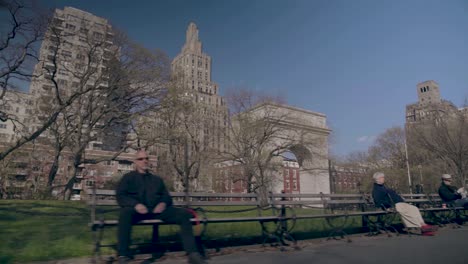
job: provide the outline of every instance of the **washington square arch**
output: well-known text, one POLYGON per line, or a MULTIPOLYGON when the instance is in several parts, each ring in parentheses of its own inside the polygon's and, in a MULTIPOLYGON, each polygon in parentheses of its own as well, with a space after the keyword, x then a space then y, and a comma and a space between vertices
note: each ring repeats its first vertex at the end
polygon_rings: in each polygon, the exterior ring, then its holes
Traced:
MULTIPOLYGON (((331 130, 327 127, 326 118, 324 114, 282 104, 274 103, 264 103, 233 116, 231 121, 233 128, 231 133, 238 134, 233 137, 232 144, 244 155, 260 155, 259 159, 250 162, 262 162, 266 159, 283 159, 282 153, 294 154, 294 158, 299 166, 299 173, 300 193, 330 193, 330 185, 328 165, 328 140, 331 130), (252 146, 238 146, 246 143, 252 146)), ((268 185, 267 191, 278 193, 284 189, 282 170, 270 175, 271 181, 268 185)), ((245 161, 244 166, 248 166, 248 161, 245 161)))

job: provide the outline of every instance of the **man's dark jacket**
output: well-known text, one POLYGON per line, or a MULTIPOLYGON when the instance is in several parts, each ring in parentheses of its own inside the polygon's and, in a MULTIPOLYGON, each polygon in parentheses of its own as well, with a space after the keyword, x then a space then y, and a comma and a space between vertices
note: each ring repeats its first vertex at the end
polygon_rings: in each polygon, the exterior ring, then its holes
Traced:
POLYGON ((374 203, 376 207, 387 208, 394 207, 395 204, 400 202, 404 202, 403 198, 399 195, 393 190, 389 188, 382 184, 382 185, 375 183, 374 183, 372 195, 374 200, 374 203))
POLYGON ((443 201, 447 202, 451 202, 462 198, 461 194, 456 193, 457 189, 457 188, 453 186, 444 184, 442 181, 442 183, 438 190, 439 195, 443 201))
POLYGON ((118 204, 122 207, 133 207, 139 203, 144 204, 151 212, 160 202, 164 202, 168 206, 172 206, 172 199, 161 177, 148 173, 143 174, 136 171, 132 171, 124 175, 118 185, 116 191, 116 196, 118 204))

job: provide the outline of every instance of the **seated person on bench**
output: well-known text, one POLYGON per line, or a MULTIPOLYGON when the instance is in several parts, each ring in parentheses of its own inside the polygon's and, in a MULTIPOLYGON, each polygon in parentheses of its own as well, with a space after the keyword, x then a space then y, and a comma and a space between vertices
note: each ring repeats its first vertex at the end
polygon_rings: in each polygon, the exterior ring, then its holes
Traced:
POLYGON ((462 187, 463 188, 458 188, 452 185, 451 186, 452 180, 452 176, 448 174, 443 174, 441 178, 442 178, 442 182, 441 185, 438 190, 439 195, 443 201, 447 203, 452 204, 456 207, 463 207, 468 210, 468 198, 466 198, 466 190, 462 187))
POLYGON ((130 242, 132 225, 142 220, 149 219, 160 219, 165 222, 178 224, 181 229, 181 236, 184 249, 188 254, 189 264, 202 264, 206 263, 199 254, 197 250, 190 220, 193 215, 188 211, 181 208, 176 208, 172 206, 172 199, 161 177, 151 174, 148 170, 149 164, 147 152, 143 150, 138 150, 135 155, 134 166, 135 170, 124 175, 119 183, 117 187, 116 194, 117 201, 121 208, 118 226, 118 246, 119 264, 129 263, 129 246, 130 242))
POLYGON ((373 176, 375 182, 373 186, 373 190, 372 195, 376 206, 387 210, 394 207, 401 217, 404 224, 407 228, 415 228, 420 229, 422 235, 431 236, 435 234, 434 231, 436 231, 436 227, 426 224, 422 217, 420 212, 418 208, 414 206, 404 202, 404 199, 393 190, 389 188, 384 185, 385 181, 385 177, 384 173, 380 172, 376 172, 373 176))

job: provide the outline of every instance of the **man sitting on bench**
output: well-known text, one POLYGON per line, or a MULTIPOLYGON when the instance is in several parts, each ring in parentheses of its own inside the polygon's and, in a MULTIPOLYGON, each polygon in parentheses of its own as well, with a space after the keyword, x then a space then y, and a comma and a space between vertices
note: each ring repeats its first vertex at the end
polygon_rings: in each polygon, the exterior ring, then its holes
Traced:
POLYGON ((447 174, 443 174, 441 178, 442 178, 442 182, 441 185, 438 190, 439 195, 444 202, 452 204, 456 207, 463 207, 468 210, 468 198, 462 196, 465 194, 465 190, 462 186, 462 188, 455 188, 457 187, 451 185, 452 181, 452 179, 451 175, 447 174))
POLYGON ((373 176, 375 181, 372 193, 375 205, 384 209, 387 210, 394 207, 401 217, 405 226, 408 228, 416 228, 420 229, 422 235, 431 236, 435 234, 434 231, 436 231, 436 227, 426 224, 422 217, 420 212, 418 208, 414 206, 404 202, 404 199, 393 190, 388 188, 384 185, 385 181, 385 176, 383 172, 376 172, 373 176))
POLYGON ((192 214, 185 209, 172 207, 172 199, 161 177, 151 174, 148 170, 149 164, 147 152, 143 150, 138 150, 135 155, 134 166, 135 170, 124 175, 119 183, 117 187, 116 194, 117 201, 121 208, 118 226, 118 246, 119 264, 129 263, 129 246, 130 242, 132 225, 142 220, 149 219, 160 219, 165 222, 177 224, 180 226, 182 242, 184 249, 188 254, 189 264, 202 264, 206 263, 198 253, 192 229, 192 225, 190 221, 192 214))

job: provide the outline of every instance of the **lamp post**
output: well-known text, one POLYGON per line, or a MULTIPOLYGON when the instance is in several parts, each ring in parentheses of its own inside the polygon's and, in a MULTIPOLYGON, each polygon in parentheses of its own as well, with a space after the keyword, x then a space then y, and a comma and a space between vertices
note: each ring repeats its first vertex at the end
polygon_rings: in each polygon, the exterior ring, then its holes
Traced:
POLYGON ((405 142, 405 151, 406 159, 407 171, 408 177, 409 189, 411 195, 412 193, 412 188, 411 177, 409 164, 408 153, 406 139, 405 142))
POLYGON ((423 182, 422 171, 422 166, 420 163, 418 166, 420 177, 420 183, 422 186, 423 182))
POLYGON ((189 155, 188 144, 188 140, 187 136, 185 136, 184 149, 184 169, 185 175, 184 179, 185 191, 184 189, 185 194, 185 198, 186 206, 189 207, 189 164, 189 155))

